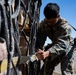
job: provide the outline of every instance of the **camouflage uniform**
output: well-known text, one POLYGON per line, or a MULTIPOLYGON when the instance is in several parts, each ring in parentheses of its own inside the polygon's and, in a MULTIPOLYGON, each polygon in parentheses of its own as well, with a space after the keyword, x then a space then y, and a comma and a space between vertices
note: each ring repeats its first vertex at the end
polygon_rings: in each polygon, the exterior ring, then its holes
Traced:
MULTIPOLYGON (((58 66, 58 63, 61 63, 61 69, 62 75, 72 75, 74 71, 73 67, 74 69, 73 60, 74 62, 73 55, 74 51, 73 48, 74 50, 73 45, 74 41, 73 43, 73 38, 71 36, 71 30, 70 26, 67 21, 61 18, 60 18, 58 22, 52 27, 49 25, 49 22, 48 24, 45 18, 39 25, 37 29, 37 37, 36 48, 39 49, 37 48, 43 49, 43 47, 47 37, 49 37, 51 39, 52 43, 44 49, 47 50, 49 50, 51 52, 51 56, 46 59, 45 60, 45 64, 43 65, 46 65, 45 72, 46 70, 45 75, 53 75, 52 74, 54 69, 57 64, 58 66)), ((43 72, 43 68, 41 71, 41 75, 44 75, 43 72)))

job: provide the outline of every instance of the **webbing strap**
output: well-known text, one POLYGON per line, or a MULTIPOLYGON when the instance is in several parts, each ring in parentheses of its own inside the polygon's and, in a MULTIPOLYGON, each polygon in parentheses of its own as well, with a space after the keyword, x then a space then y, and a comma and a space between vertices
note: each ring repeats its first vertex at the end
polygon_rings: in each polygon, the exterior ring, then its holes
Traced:
POLYGON ((74 27, 70 24, 70 25, 76 32, 76 28, 74 27))

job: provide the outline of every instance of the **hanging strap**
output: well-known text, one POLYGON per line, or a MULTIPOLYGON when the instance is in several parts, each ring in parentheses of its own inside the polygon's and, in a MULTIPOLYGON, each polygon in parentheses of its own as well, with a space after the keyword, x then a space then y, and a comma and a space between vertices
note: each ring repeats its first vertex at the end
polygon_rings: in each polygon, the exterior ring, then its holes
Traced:
MULTIPOLYGON (((74 45, 76 45, 76 36, 74 39, 74 45)), ((71 25, 70 26, 76 31, 76 28, 71 25)))
POLYGON ((74 27, 70 24, 70 25, 76 32, 76 28, 74 27))

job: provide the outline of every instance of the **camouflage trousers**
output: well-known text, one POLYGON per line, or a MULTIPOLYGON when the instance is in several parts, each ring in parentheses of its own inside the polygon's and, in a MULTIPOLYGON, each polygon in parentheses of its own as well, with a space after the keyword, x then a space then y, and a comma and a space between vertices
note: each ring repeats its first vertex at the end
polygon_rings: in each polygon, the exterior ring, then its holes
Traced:
POLYGON ((44 60, 44 64, 42 68, 41 67, 40 75, 52 75, 55 67, 56 66, 60 63, 61 68, 61 72, 62 74, 60 75, 73 75, 74 73, 74 51, 76 50, 74 50, 76 46, 73 46, 70 51, 69 51, 67 55, 64 56, 64 54, 58 55, 57 57, 52 60, 51 61, 51 56, 48 58, 44 60))

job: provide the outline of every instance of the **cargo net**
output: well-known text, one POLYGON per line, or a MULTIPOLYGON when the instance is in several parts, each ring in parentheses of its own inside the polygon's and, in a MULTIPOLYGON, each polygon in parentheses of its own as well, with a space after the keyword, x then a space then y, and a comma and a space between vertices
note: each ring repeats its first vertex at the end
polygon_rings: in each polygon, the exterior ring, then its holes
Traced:
MULTIPOLYGON (((26 63, 27 62, 20 64, 19 64, 21 56, 27 56, 35 53, 35 49, 36 37, 36 29, 39 22, 40 10, 41 4, 41 0, 0 0, 0 50, 1 48, 0 53, 1 53, 0 56, 0 62, 3 62, 4 59, 7 59, 8 63, 7 61, 7 66, 5 74, 2 73, 2 75, 38 75, 33 71, 36 70, 36 67, 34 68, 34 64, 37 65, 34 63, 30 63, 32 62, 26 63), (18 57, 18 60, 16 64, 15 65, 13 59, 14 57, 18 57), (12 69, 11 67, 12 64, 12 69), (33 70, 30 69, 32 69, 33 67, 33 70)), ((0 74, 2 72, 1 70, 0 74)), ((3 71, 4 73, 4 70, 3 71)))

